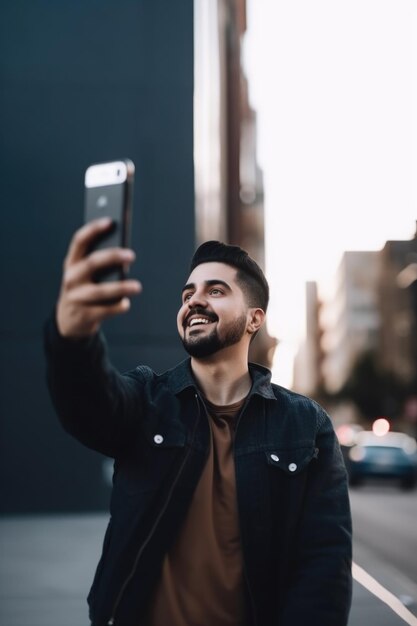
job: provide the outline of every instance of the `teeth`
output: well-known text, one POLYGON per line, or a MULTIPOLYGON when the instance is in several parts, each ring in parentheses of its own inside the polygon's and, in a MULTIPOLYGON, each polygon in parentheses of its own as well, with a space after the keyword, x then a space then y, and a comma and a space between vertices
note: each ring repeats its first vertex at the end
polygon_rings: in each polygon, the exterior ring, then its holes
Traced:
POLYGON ((209 320, 208 320, 204 318, 196 318, 192 319, 189 325, 190 325, 190 327, 196 324, 209 324, 209 320))

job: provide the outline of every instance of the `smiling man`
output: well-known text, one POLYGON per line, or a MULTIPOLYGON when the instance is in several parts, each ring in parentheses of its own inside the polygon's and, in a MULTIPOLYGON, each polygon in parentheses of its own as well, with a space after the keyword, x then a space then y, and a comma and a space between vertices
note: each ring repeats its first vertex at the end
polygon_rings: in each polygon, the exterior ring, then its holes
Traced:
POLYGON ((109 362, 100 328, 102 320, 128 310, 130 297, 140 292, 140 284, 134 280, 97 284, 92 279, 97 270, 117 264, 129 264, 135 256, 131 250, 115 249, 87 253, 93 240, 110 226, 104 220, 87 224, 74 235, 65 261, 62 285, 55 316, 47 323, 45 341, 48 364, 48 382, 55 407, 64 427, 82 443, 116 459, 110 520, 103 545, 103 551, 88 599, 93 626, 339 626, 347 625, 351 594, 351 527, 345 468, 329 417, 317 403, 271 383, 269 370, 248 362, 249 344, 264 322, 269 296, 268 284, 259 266, 240 247, 207 241, 195 252, 183 292, 177 322, 181 340, 190 358, 160 376, 144 365, 120 375, 109 362))
MULTIPOLYGON (((197 287, 193 281, 183 288, 183 301, 184 305, 180 310, 178 318, 183 330, 182 342, 185 348, 192 357, 207 357, 222 349, 239 342, 245 333, 247 320, 244 311, 238 319, 233 319, 226 326, 221 339, 218 330, 219 316, 209 307, 209 302, 216 304, 216 299, 220 301, 220 310, 223 296, 223 304, 227 304, 229 309, 236 303, 237 289, 233 290, 231 286, 235 283, 236 270, 218 263, 208 263, 202 270, 201 266, 193 272, 196 276, 189 277, 193 280, 202 280, 202 284, 197 287), (204 279, 204 275, 223 276, 225 273, 229 280, 229 284, 220 278, 208 278, 204 279), (191 308, 189 302, 193 302, 191 308), (203 305, 198 304, 202 301, 203 305)), ((181 327, 178 328, 181 336, 181 327)))

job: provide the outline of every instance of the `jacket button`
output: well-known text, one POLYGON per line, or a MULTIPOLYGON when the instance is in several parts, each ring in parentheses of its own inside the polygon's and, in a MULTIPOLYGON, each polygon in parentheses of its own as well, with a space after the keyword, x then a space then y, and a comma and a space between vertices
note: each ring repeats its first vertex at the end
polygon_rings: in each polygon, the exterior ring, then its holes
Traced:
POLYGON ((279 457, 275 454, 271 454, 270 457, 273 461, 277 462, 279 461, 279 457))
POLYGON ((297 467, 298 466, 294 463, 290 463, 288 467, 289 471, 293 472, 296 471, 297 467))
POLYGON ((162 443, 164 439, 162 435, 158 434, 156 434, 153 439, 156 444, 160 444, 162 443))

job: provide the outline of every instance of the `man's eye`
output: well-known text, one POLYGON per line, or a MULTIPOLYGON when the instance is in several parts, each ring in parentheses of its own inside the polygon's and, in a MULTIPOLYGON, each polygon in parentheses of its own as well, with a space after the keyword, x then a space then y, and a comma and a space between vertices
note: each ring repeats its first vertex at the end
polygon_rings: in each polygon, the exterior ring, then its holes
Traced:
POLYGON ((221 295, 222 293, 222 291, 221 290, 217 288, 213 288, 210 292, 211 295, 221 295))
POLYGON ((184 303, 185 302, 189 300, 191 298, 192 294, 190 293, 186 293, 183 298, 184 303))

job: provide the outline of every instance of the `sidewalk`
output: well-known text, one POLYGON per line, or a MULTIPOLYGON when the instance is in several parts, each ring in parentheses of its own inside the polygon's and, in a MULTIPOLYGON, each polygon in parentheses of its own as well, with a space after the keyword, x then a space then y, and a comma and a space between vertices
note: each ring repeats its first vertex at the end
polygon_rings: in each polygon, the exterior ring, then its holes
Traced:
POLYGON ((7 518, 0 521, 0 626, 85 626, 89 624, 86 598, 100 553, 107 518, 104 514, 86 515, 62 515, 7 518))
MULTIPOLYGON (((107 521, 107 514, 75 514, 67 515, 12 517, 0 520, 0 626, 89 626, 86 598, 100 553, 102 540, 107 521)), ((353 604, 349 626, 404 626, 405 622, 361 585, 354 583, 353 604)))

